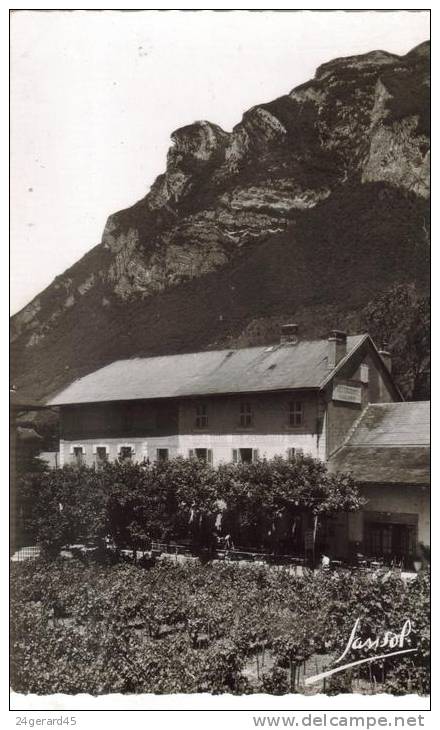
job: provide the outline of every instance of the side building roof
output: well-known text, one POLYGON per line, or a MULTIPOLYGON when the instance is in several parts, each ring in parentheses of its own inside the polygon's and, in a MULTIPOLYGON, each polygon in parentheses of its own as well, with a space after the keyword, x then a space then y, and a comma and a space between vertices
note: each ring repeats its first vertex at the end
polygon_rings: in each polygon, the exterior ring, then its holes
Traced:
POLYGON ((330 471, 341 471, 351 473, 355 480, 361 483, 388 483, 416 485, 430 484, 430 402, 422 402, 406 402, 379 404, 371 404, 365 409, 348 436, 344 444, 330 457, 329 465, 330 471))
MULTIPOLYGON (((48 401, 47 405, 56 406, 61 405, 143 399, 150 399, 281 390, 319 388, 328 378, 328 340, 301 340, 296 344, 286 344, 238 349, 220 350, 145 358, 134 358, 115 362, 77 380, 48 401)), ((347 336, 347 354, 335 369, 335 372, 366 339, 368 335, 347 336)))

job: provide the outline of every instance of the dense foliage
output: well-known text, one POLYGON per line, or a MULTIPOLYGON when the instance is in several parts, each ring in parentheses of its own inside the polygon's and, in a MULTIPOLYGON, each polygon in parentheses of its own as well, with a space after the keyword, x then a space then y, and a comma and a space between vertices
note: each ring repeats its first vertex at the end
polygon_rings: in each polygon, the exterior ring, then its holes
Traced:
POLYGON ((98 542, 107 538, 119 548, 145 551, 153 540, 183 540, 195 547, 211 549, 215 532, 229 533, 236 544, 280 550, 289 543, 299 520, 307 525, 321 515, 358 509, 362 502, 350 476, 329 474, 323 463, 310 457, 299 457, 289 461, 279 458, 247 464, 225 465, 215 469, 200 460, 179 458, 166 462, 149 463, 112 462, 98 468, 66 466, 62 469, 28 476, 19 480, 17 500, 27 534, 32 534, 42 546, 55 553, 65 544, 98 542))
MULTIPOLYGON (((102 566, 61 559, 49 563, 40 559, 33 563, 13 564, 11 579, 12 686, 17 693, 66 693, 153 692, 157 693, 192 692, 233 693, 264 692, 279 694, 294 691, 363 691, 415 692, 422 694, 429 692, 429 576, 423 573, 408 584, 392 572, 373 575, 351 574, 310 574, 299 576, 258 566, 164 562, 147 571, 131 565, 102 566), (328 668, 343 651, 356 619, 361 618, 358 634, 363 638, 381 636, 385 630, 400 631, 406 618, 412 621, 412 630, 404 646, 418 651, 373 665, 372 675, 364 666, 355 673, 336 675, 330 683, 304 687, 304 670, 313 675, 317 666, 328 668)), ((348 661, 363 655, 351 651, 348 661)))
POLYGON ((371 335, 379 347, 386 343, 392 354, 393 376, 406 398, 417 400, 425 400, 430 398, 430 299, 428 295, 418 290, 413 283, 393 286, 369 303, 363 312, 362 325, 371 335))

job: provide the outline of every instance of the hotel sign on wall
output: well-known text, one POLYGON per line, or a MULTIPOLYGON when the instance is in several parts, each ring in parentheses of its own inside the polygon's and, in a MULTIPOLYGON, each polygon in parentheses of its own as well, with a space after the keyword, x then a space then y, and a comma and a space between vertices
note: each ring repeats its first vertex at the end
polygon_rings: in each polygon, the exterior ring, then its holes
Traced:
POLYGON ((361 404, 362 398, 362 392, 360 387, 338 384, 333 386, 333 393, 332 398, 334 400, 352 403, 361 404))

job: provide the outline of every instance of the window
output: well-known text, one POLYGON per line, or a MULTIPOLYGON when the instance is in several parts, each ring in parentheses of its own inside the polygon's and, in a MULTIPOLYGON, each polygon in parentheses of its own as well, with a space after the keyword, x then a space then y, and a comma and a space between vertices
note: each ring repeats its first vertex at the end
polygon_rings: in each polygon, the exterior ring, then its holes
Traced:
POLYGON ((291 401, 289 404, 289 426, 299 426, 303 424, 303 403, 298 401, 291 401))
POLYGON ((383 525, 367 524, 365 532, 365 543, 367 554, 375 556, 383 556, 391 552, 391 525, 383 525))
POLYGON ((251 463, 257 461, 259 457, 258 449, 246 448, 242 448, 238 449, 233 449, 232 454, 232 459, 233 463, 251 463))
POLYGON ((96 449, 96 461, 98 464, 102 464, 106 462, 108 458, 108 451, 106 446, 97 446, 96 449))
POLYGON ((201 429, 208 427, 208 423, 207 404, 197 404, 196 409, 196 428, 201 429))
POLYGON ((303 456, 303 449, 301 448, 292 447, 287 449, 287 456, 289 460, 293 460, 297 458, 299 458, 303 456))
POLYGON ((168 448, 158 448, 157 451, 157 461, 161 462, 165 462, 168 461, 169 457, 169 452, 168 448))
POLYGON ((84 462, 84 448, 81 446, 74 446, 73 448, 73 452, 74 462, 79 466, 83 464, 84 462))
POLYGON ((119 457, 122 460, 127 461, 132 459, 134 451, 133 447, 129 445, 124 445, 119 447, 118 451, 119 457))
POLYGON ((360 381, 363 383, 367 384, 369 381, 369 368, 367 364, 363 363, 362 363, 360 367, 360 381))
POLYGON ((194 449, 189 449, 189 458, 196 458, 197 460, 205 462, 212 465, 213 460, 212 449, 200 448, 194 449))
POLYGON ((370 522, 366 521, 364 531, 364 547, 367 555, 377 557, 391 557, 398 559, 406 558, 414 554, 416 549, 417 531, 416 525, 386 523, 380 522, 370 522))
POLYGON ((253 418, 252 407, 249 402, 243 402, 240 406, 240 427, 248 427, 252 426, 253 422, 253 418))

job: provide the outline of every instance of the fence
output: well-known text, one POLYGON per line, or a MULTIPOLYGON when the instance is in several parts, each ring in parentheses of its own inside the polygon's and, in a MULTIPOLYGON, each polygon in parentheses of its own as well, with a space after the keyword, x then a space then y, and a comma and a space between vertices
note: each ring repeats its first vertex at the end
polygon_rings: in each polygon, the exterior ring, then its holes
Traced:
POLYGON ((16 551, 11 557, 11 562, 22 562, 28 560, 33 560, 37 559, 40 555, 40 548, 37 546, 31 546, 27 547, 23 547, 16 551))

